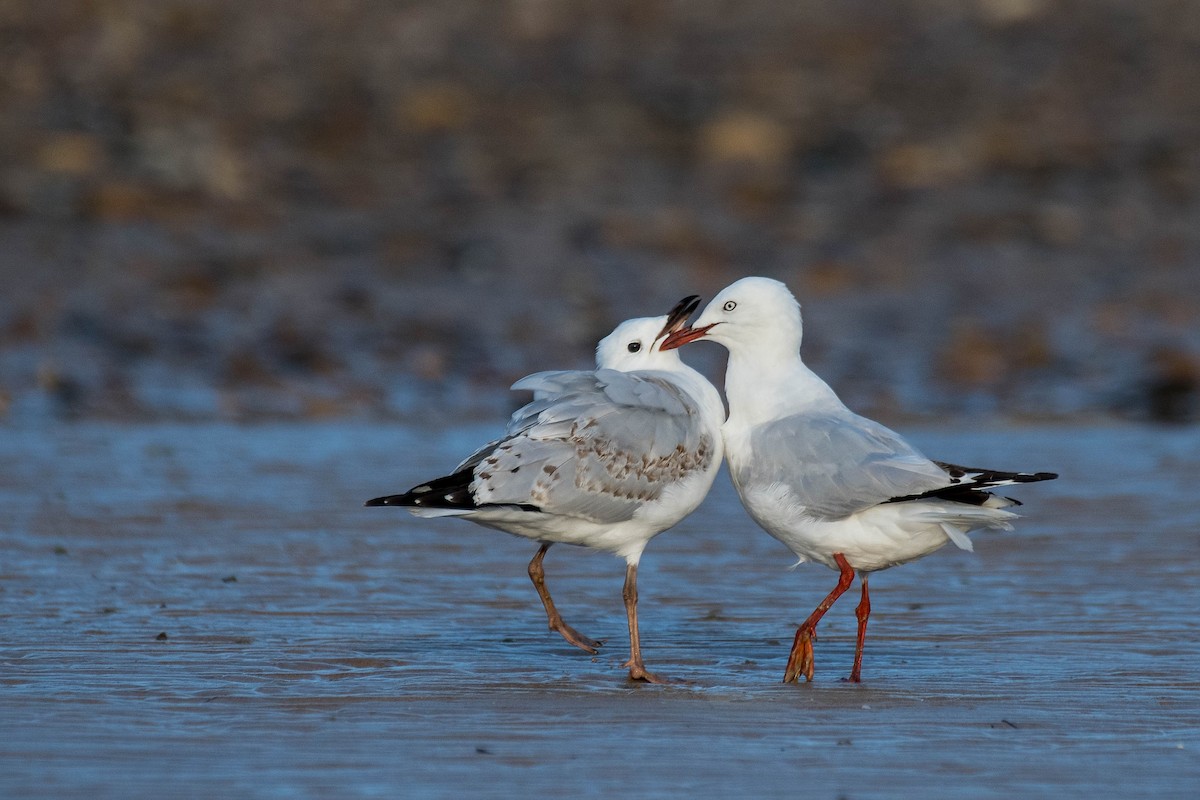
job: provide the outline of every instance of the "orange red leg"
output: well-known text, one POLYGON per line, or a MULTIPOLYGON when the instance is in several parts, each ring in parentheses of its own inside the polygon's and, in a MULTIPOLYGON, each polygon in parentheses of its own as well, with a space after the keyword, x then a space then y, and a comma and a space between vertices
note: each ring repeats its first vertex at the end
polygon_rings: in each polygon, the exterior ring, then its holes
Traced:
POLYGON ((857 683, 861 681, 861 668, 866 629, 871 607, 870 603, 868 585, 868 575, 861 572, 859 576, 862 590, 860 603, 856 608, 856 615, 858 622, 855 656, 851 673, 848 680, 857 683))
POLYGON ((791 650, 785 671, 784 682, 796 682, 802 673, 807 681, 811 681, 814 673, 813 652, 812 642, 816 639, 816 626, 824 615, 842 594, 849 589, 854 577, 854 570, 841 553, 835 553, 834 558, 840 570, 839 582, 835 587, 799 627, 791 650))

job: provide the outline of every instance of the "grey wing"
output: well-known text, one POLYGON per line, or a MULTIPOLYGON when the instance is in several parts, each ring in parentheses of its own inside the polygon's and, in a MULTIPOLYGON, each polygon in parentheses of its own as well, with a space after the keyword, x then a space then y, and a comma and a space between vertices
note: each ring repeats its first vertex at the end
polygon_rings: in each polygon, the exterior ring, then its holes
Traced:
POLYGON ((489 442, 479 448, 461 461, 455 468, 455 472, 474 467, 491 454, 504 442, 520 435, 536 423, 541 412, 550 407, 563 395, 570 392, 593 388, 595 384, 594 373, 585 371, 546 371, 524 376, 509 387, 514 390, 527 390, 534 393, 534 401, 518 409, 512 416, 503 437, 489 442))
MULTIPOLYGON (((535 401, 555 401, 571 395, 582 397, 591 396, 597 399, 600 392, 609 402, 631 408, 656 409, 677 416, 696 412, 696 402, 666 377, 666 373, 651 371, 626 372, 603 369, 594 371, 550 371, 531 374, 513 383, 512 389, 534 391, 535 401)), ((512 416, 514 424, 521 417, 528 416, 524 408, 512 416)))
MULTIPOLYGON (((528 390, 534 393, 535 400, 552 399, 574 391, 588 391, 595 387, 595 372, 579 370, 566 370, 564 371, 547 371, 530 374, 516 381, 510 388, 514 390, 528 390)), ((524 408, 516 413, 521 414, 524 408)))
MULTIPOLYGON (((711 435, 703 429, 699 405, 674 383, 649 373, 625 373, 603 370, 595 372, 555 373, 559 393, 546 392, 514 414, 505 437, 477 463, 472 490, 477 503, 536 505, 546 512, 604 522, 628 521, 644 502, 658 498, 668 485, 712 464, 715 450, 711 435)), ((517 386, 532 388, 522 380, 517 386)))
POLYGON ((839 414, 790 416, 763 426, 754 432, 751 441, 753 455, 748 464, 741 465, 734 476, 740 485, 780 483, 789 487, 797 500, 813 513, 825 517, 840 518, 897 497, 917 494, 950 485, 951 479, 947 473, 888 428, 850 412, 839 414))

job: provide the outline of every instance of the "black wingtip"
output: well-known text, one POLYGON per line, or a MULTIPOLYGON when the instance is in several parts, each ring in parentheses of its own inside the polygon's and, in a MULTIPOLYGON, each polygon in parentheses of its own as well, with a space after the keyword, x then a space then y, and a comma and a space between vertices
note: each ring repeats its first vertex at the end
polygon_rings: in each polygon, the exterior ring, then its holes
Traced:
POLYGON ((368 507, 385 506, 397 504, 397 501, 402 495, 393 495, 391 496, 386 496, 373 498, 365 501, 364 506, 368 507))
POLYGON ((1059 474, 1050 472, 1039 472, 1035 473, 1016 473, 1010 479, 1015 483, 1029 483, 1057 479, 1059 474))
MULTIPOLYGON (((938 461, 936 464, 947 472, 953 482, 948 486, 921 493, 892 498, 885 502, 899 502, 935 498, 972 505, 983 505, 992 495, 988 490, 1001 486, 1029 483, 1056 479, 1059 474, 1050 472, 1024 473, 1004 472, 956 465, 938 461), (967 478, 968 482, 961 482, 962 478, 967 478)), ((1005 497, 1017 505, 1021 505, 1018 501, 1005 497)))

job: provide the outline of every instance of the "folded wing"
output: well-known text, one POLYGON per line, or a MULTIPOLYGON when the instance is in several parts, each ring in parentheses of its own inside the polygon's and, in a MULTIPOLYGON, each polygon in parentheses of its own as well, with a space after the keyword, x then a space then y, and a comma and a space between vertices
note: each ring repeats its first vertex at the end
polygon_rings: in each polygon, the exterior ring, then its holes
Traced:
POLYGON ((893 431, 877 423, 849 412, 817 415, 800 414, 782 418, 757 428, 751 438, 752 457, 734 471, 734 480, 741 486, 778 482, 789 489, 794 499, 816 517, 841 518, 897 497, 918 495, 951 485, 951 477, 945 470, 919 452, 893 431))
POLYGON ((503 436, 474 452, 448 476, 431 481, 381 504, 469 510, 500 506, 574 517, 605 524, 629 520, 645 502, 657 499, 670 484, 711 466, 715 450, 711 435, 703 429, 699 405, 666 376, 658 373, 601 370, 536 373, 517 382, 512 388, 534 390, 535 399, 514 413, 503 436))

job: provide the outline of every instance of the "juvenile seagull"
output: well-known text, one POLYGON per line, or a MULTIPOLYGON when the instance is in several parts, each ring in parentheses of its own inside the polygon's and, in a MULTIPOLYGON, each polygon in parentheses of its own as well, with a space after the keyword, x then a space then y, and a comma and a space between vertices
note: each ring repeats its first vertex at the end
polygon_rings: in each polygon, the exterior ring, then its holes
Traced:
POLYGON ((849 681, 860 682, 862 653, 869 611, 868 574, 923 557, 950 542, 965 550, 973 549, 967 534, 976 529, 1010 530, 1017 515, 1004 509, 1018 502, 989 493, 991 488, 1056 478, 1055 473, 1013 473, 963 467, 929 460, 892 430, 850 411, 827 384, 806 367, 799 356, 802 328, 799 306, 784 284, 767 278, 749 276, 725 288, 708 305, 693 326, 673 332, 661 347, 668 350, 700 339, 718 342, 729 350, 725 387, 730 414, 722 429, 732 480, 750 517, 804 561, 815 561, 841 572, 837 585, 798 629, 785 671, 784 682, 813 679, 813 642, 818 621, 851 584, 857 570, 862 587, 855 656, 849 681))
POLYGON ((709 490, 722 459, 721 426, 725 412, 719 393, 703 376, 683 363, 676 352, 659 348, 667 335, 681 328, 699 304, 699 297, 689 295, 665 317, 632 319, 621 324, 597 345, 597 370, 541 372, 520 379, 512 388, 534 391, 534 400, 514 413, 503 436, 469 455, 450 475, 425 482, 405 493, 368 500, 366 506, 402 506, 420 517, 456 516, 541 543, 527 570, 546 610, 549 626, 578 648, 595 653, 601 643, 580 634, 562 620, 545 585, 542 561, 551 544, 561 542, 607 551, 625 559, 627 565, 623 596, 628 620, 631 654, 626 665, 631 679, 657 683, 665 682, 645 669, 641 652, 637 618, 637 565, 649 539, 675 525, 699 505, 709 490))

